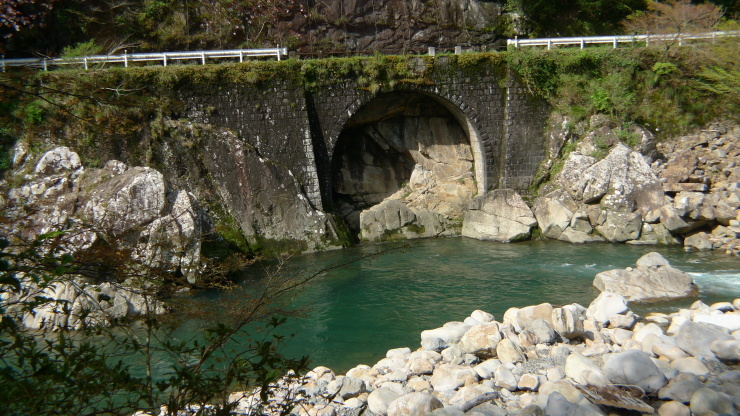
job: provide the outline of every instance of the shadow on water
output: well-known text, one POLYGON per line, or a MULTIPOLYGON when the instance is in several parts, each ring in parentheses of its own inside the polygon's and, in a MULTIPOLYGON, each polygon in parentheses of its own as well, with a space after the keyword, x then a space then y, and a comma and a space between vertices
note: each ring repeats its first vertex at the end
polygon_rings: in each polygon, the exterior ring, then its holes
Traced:
MULTIPOLYGON (((407 249, 393 251, 330 271, 310 283, 291 300, 292 306, 304 308, 304 317, 290 319, 283 331, 295 335, 288 340, 285 353, 295 356, 310 355, 313 365, 326 365, 341 373, 360 363, 371 364, 382 358, 388 349, 407 346, 415 350, 419 345, 421 331, 439 326, 449 321, 461 321, 477 308, 488 311, 500 320, 507 309, 546 302, 563 305, 575 302, 587 306, 599 293, 592 285, 595 274, 602 271, 633 266, 638 258, 649 251, 659 251, 676 267, 693 275, 702 291, 702 299, 708 303, 740 297, 740 263, 736 258, 714 253, 686 253, 680 248, 654 247, 603 244, 576 246, 567 243, 535 241, 511 244, 504 244, 460 238, 413 240, 407 249)), ((292 257, 280 272, 299 277, 377 251, 380 246, 363 246, 339 251, 318 253, 292 257)), ((693 300, 649 305, 650 309, 670 310, 689 305, 693 300)), ((253 266, 245 272, 245 289, 254 278, 264 277, 263 269, 253 266)), ((205 301, 220 294, 212 292, 201 295, 205 301)), ((645 306, 634 305, 638 314, 647 310, 645 306)))

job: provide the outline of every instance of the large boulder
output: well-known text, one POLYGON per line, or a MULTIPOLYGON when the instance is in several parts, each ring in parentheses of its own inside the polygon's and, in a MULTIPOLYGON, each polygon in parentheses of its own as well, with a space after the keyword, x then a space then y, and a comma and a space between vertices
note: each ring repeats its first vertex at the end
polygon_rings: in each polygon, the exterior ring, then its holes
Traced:
POLYGON ((403 233, 403 228, 413 224, 416 219, 416 215, 402 202, 398 200, 386 200, 364 211, 360 215, 360 238, 370 241, 381 241, 396 233, 403 233))
POLYGON ((653 362, 648 354, 642 351, 633 349, 613 355, 603 366, 603 371, 612 383, 617 384, 635 385, 640 387, 647 393, 651 393, 660 389, 667 384, 667 379, 663 373, 653 362))
POLYGON ((571 153, 558 178, 558 183, 571 194, 576 201, 588 203, 602 202, 602 207, 610 210, 630 212, 636 210, 645 213, 658 208, 666 203, 666 198, 658 179, 641 154, 620 143, 614 146, 606 157, 600 161, 575 153, 571 153))
POLYGON ((162 215, 166 205, 164 177, 160 172, 148 167, 132 167, 119 174, 109 174, 105 172, 89 173, 82 177, 80 201, 82 218, 96 229, 101 230, 114 237, 118 237, 128 232, 150 223, 162 215))
MULTIPOLYGON (((666 261, 656 265, 643 265, 646 263, 638 260, 638 265, 634 268, 609 270, 596 275, 593 283, 600 291, 619 294, 629 301, 639 301, 663 299, 674 299, 694 296, 698 295, 698 290, 691 276, 670 266, 666 261)), ((656 253, 650 253, 651 258, 660 255, 656 253)))
POLYGON ((642 228, 642 216, 637 212, 630 212, 606 211, 605 220, 594 228, 609 242, 624 242, 630 240, 637 240, 640 236, 642 228))
POLYGON ((484 353, 490 353, 495 350, 497 345, 502 339, 498 324, 494 322, 491 323, 476 325, 469 329, 463 336, 460 341, 460 346, 463 353, 479 354, 484 353))
POLYGON ((560 239, 563 232, 570 224, 575 211, 577 210, 577 205, 567 193, 561 190, 556 190, 544 196, 537 198, 533 207, 533 211, 543 236, 554 239, 560 239))
POLYGON ((584 333, 584 327, 581 319, 580 312, 583 308, 579 305, 573 304, 571 305, 567 305, 561 308, 557 308, 553 309, 552 314, 553 329, 564 338, 573 339, 582 336, 584 333))
POLYGON ((455 390, 464 385, 469 384, 478 380, 478 374, 470 367, 461 365, 445 364, 441 364, 435 371, 430 380, 429 380, 435 391, 444 391, 455 390))
POLYGON ((609 380, 594 362, 588 358, 580 354, 573 352, 567 356, 564 369, 566 376, 570 378, 577 383, 582 384, 588 384, 600 386, 605 386, 609 384, 609 380))
POLYGON ((178 191, 170 213, 151 222, 139 235, 139 243, 133 256, 148 266, 175 272, 179 270, 187 279, 191 283, 196 283, 200 264, 200 256, 202 236, 202 222, 199 208, 193 195, 185 191, 178 191))
POLYGON ((696 375, 689 373, 679 373, 677 376, 670 380, 667 385, 660 389, 657 396, 662 400, 672 400, 684 403, 689 403, 694 392, 704 385, 696 375))
POLYGON ((36 174, 47 175, 58 174, 67 171, 72 171, 81 167, 81 161, 79 155, 71 150, 67 147, 57 147, 45 153, 36 164, 34 171, 36 174))
POLYGON ((387 416, 426 416, 436 409, 444 407, 441 401, 429 393, 417 392, 413 392, 402 396, 396 399, 388 405, 387 416))
POLYGON ((734 340, 734 338, 727 332, 713 325, 708 324, 696 323, 692 321, 686 321, 680 326, 676 335, 676 346, 680 348, 687 353, 700 358, 713 358, 715 355, 711 348, 713 341, 734 340))
POLYGON ((600 294, 589 306, 586 312, 588 317, 598 322, 603 325, 608 325, 612 317, 619 314, 623 314, 629 311, 629 308, 625 299, 622 295, 604 291, 600 294))
POLYGON ((511 189, 492 190, 484 196, 478 196, 471 201, 463 223, 462 235, 468 237, 484 240, 490 240, 504 242, 511 242, 529 239, 531 235, 531 231, 537 222, 532 212, 518 193, 511 189))
POLYGON ((374 413, 383 416, 387 415, 388 408, 393 401, 401 396, 389 388, 380 388, 372 391, 367 398, 368 408, 374 413))
POLYGON ((466 332, 470 329, 470 326, 460 322, 448 322, 442 327, 430 330, 421 331, 421 345, 424 350, 429 350, 438 352, 448 347, 452 344, 458 343, 466 332))

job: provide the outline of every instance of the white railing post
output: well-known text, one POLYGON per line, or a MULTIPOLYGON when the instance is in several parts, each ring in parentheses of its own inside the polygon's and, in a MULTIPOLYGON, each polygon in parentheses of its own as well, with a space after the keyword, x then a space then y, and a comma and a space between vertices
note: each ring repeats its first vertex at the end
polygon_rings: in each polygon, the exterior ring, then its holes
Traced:
POLYGON ((277 45, 277 50, 276 48, 277 56, 277 60, 280 61, 281 61, 281 54, 280 45, 277 45))
POLYGON ((552 40, 553 39, 549 38, 547 40, 547 49, 550 50, 551 50, 552 44, 552 40))
POLYGON ((205 65, 206 63, 205 53, 203 50, 201 53, 201 57, 202 65, 205 65))
POLYGON ((585 43, 585 42, 584 38, 580 38, 580 49, 584 49, 585 43))
POLYGON ((43 58, 43 67, 44 71, 48 71, 47 62, 46 58, 43 58))
POLYGON ((163 53, 163 66, 167 67, 167 57, 166 53, 163 53))
POLYGON ((128 61, 127 50, 124 50, 124 67, 128 68, 128 61))
POLYGON ((84 59, 84 69, 87 70, 88 70, 88 59, 86 56, 84 59))
POLYGON ((514 41, 515 47, 515 49, 518 49, 519 44, 518 43, 518 35, 516 35, 515 38, 515 43, 514 41))
POLYGON ((618 44, 617 38, 616 35, 613 39, 613 48, 616 49, 618 44))
POLYGON ((243 50, 240 50, 239 53, 239 62, 242 63, 243 61, 243 57, 244 55, 243 50))

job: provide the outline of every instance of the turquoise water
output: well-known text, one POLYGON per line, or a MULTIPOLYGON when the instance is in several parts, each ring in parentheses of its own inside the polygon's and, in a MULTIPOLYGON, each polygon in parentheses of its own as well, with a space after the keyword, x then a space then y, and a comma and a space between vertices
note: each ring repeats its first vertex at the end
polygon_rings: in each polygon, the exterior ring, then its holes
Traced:
MULTIPOLYGON (((640 256, 651 251, 659 251, 676 267, 693 275, 702 292, 701 299, 708 303, 740 298, 740 260, 720 253, 686 253, 680 248, 602 244, 575 246, 568 243, 536 241, 511 244, 479 241, 465 238, 413 240, 405 249, 395 250, 330 271, 314 280, 291 300, 292 305, 304 307, 303 318, 291 318, 281 332, 294 335, 287 342, 285 352, 293 356, 310 355, 312 366, 325 365, 341 373, 358 364, 374 364, 391 348, 404 347, 419 348, 421 331, 439 326, 449 321, 462 320, 476 309, 488 310, 500 321, 506 309, 548 302, 558 306, 575 302, 587 306, 599 293, 592 285, 595 274, 601 271, 632 266, 640 256)), ((376 245, 292 257, 283 266, 282 272, 300 279, 318 270, 381 250, 398 247, 393 245, 376 245)), ((252 265, 245 273, 245 288, 264 275, 263 268, 252 265)), ((650 305, 650 309, 671 310, 689 305, 693 300, 650 305)), ((204 293, 199 295, 201 302, 216 298, 218 294, 204 293)), ((646 311, 645 306, 634 306, 638 312, 646 311)))

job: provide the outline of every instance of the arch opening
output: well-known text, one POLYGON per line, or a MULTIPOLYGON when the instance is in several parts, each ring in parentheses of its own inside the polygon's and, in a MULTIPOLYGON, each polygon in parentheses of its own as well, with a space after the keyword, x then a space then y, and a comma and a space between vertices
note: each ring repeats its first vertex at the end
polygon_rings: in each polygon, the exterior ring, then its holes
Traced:
POLYGON ((428 93, 413 91, 396 91, 378 96, 359 109, 344 125, 332 153, 331 176, 333 205, 355 234, 363 239, 380 240, 391 238, 408 238, 459 234, 464 214, 470 200, 485 189, 484 171, 479 138, 472 124, 458 108, 448 101, 428 93))

